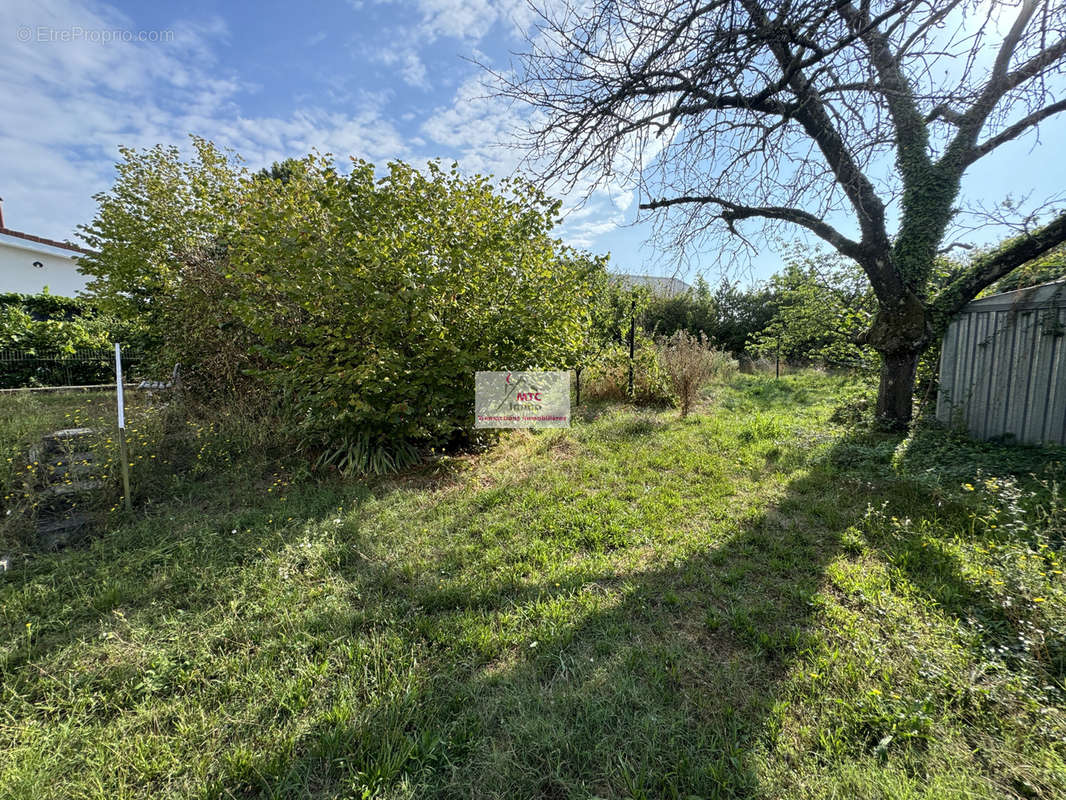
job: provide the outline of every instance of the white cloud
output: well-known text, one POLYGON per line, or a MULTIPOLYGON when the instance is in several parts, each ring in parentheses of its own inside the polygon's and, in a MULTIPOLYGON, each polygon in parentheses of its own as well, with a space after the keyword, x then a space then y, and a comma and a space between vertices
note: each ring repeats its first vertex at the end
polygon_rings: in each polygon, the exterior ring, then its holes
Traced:
MULTIPOLYGON (((195 133, 239 152, 252 169, 314 150, 361 157, 379 164, 398 157, 417 164, 435 156, 458 159, 464 171, 512 175, 522 154, 505 145, 526 122, 527 112, 489 94, 480 82, 481 73, 471 67, 450 98, 436 106, 391 113, 395 101, 388 86, 344 92, 344 101, 327 108, 318 104, 334 99, 330 92, 306 93, 299 109, 274 115, 248 113, 248 100, 265 89, 219 63, 230 36, 223 20, 215 18, 193 23, 174 21, 172 42, 12 41, 0 48, 0 69, 6 90, 0 94, 0 194, 5 200, 5 222, 13 228, 52 238, 72 238, 77 224, 89 222, 96 210, 91 195, 110 186, 119 146, 150 147, 158 143, 187 145, 187 134, 195 133)), ((457 36, 470 42, 520 6, 517 2, 488 3, 483 0, 422 0, 415 22, 424 38, 457 36)), ((22 0, 9 8, 8 18, 35 29, 132 30, 134 25, 118 11, 70 0, 38 4, 22 0)), ((576 246, 590 246, 624 219, 633 197, 624 186, 595 192, 586 204, 569 208, 562 234, 576 246)), ((395 64, 406 80, 424 80, 426 63, 397 55, 395 64)))
POLYGON ((624 218, 619 215, 613 215, 606 218, 594 219, 575 224, 568 219, 561 227, 561 233, 566 242, 574 247, 584 249, 593 248, 601 237, 616 230, 620 225, 624 224, 624 218))
MULTIPOLYGON (((108 187, 119 146, 149 147, 159 143, 186 144, 186 133, 196 133, 239 151, 252 167, 315 149, 345 157, 349 154, 380 161, 408 155, 404 138, 382 112, 383 96, 362 95, 362 106, 346 114, 311 108, 282 117, 245 116, 240 110, 240 95, 253 87, 218 69, 214 55, 228 35, 221 19, 199 24, 174 23, 172 42, 75 41, 18 41, 0 48, 0 74, 4 75, 5 91, 0 94, 0 143, 6 223, 14 228, 56 238, 71 237, 76 224, 89 221, 96 209, 90 195, 108 187)), ((44 5, 26 3, 13 9, 9 17, 34 30, 129 30, 132 24, 116 11, 90 9, 68 0, 44 5)))
POLYGON ((510 146, 515 128, 522 124, 521 111, 490 92, 482 83, 479 75, 472 75, 459 86, 448 105, 440 107, 430 114, 421 126, 421 130, 429 139, 460 154, 463 165, 468 171, 509 175, 515 170, 521 158, 521 154, 510 146))
MULTIPOLYGON (((529 127, 532 112, 494 94, 491 86, 485 85, 480 73, 469 77, 460 85, 447 105, 439 107, 424 120, 421 129, 427 138, 455 152, 465 171, 510 176, 523 166, 524 152, 514 146, 518 132, 529 127)), ((627 214, 637 197, 634 188, 611 180, 595 188, 588 181, 582 181, 569 192, 562 212, 564 220, 560 233, 567 242, 577 247, 588 248, 595 246, 600 238, 627 223, 627 214)), ((557 184, 544 187, 548 192, 562 196, 561 186, 557 184)))
MULTIPOLYGON (((374 4, 379 6, 394 5, 413 8, 417 19, 417 24, 412 26, 421 41, 433 41, 439 38, 448 37, 474 42, 483 39, 498 22, 502 25, 507 33, 518 34, 529 29, 537 15, 526 0, 374 0, 374 4)), ((365 0, 349 0, 349 5, 357 12, 364 12, 368 4, 365 0)))
POLYGON ((405 83, 411 86, 423 89, 431 88, 427 75, 427 69, 419 53, 418 47, 410 40, 403 43, 397 35, 396 40, 387 47, 377 49, 370 54, 374 60, 388 67, 396 68, 396 72, 405 83))
POLYGON ((613 197, 613 204, 621 211, 626 211, 633 203, 635 196, 635 192, 632 190, 627 190, 619 193, 613 197))
MULTIPOLYGON (((390 67, 398 67, 398 74, 408 85, 427 90, 432 88, 422 55, 424 49, 441 39, 456 39, 468 47, 475 45, 499 27, 505 36, 517 37, 528 31, 536 17, 526 0, 415 0, 411 23, 403 26, 394 26, 379 35, 389 44, 371 50, 369 54, 374 61, 390 67)), ((355 0, 349 3, 356 12, 363 13, 367 3, 355 0)), ((398 5, 395 0, 376 0, 376 5, 398 5)))
POLYGON ((426 38, 451 37, 475 42, 483 39, 498 22, 510 33, 518 33, 528 28, 533 19, 533 13, 525 0, 417 0, 421 16, 421 30, 426 38))

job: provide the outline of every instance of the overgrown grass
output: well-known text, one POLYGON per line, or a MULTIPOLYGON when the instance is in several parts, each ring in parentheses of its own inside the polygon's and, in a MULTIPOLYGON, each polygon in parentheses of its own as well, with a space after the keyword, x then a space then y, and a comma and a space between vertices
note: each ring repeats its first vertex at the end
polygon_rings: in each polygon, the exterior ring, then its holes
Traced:
POLYGON ((0 489, 10 487, 19 457, 24 455, 28 445, 46 433, 59 429, 75 427, 79 424, 98 423, 110 411, 113 416, 114 399, 102 392, 60 393, 0 393, 0 489))
MULTIPOLYGON (((79 499, 79 510, 102 515, 112 528, 127 520, 122 510, 116 397, 113 392, 73 392, 0 394, 0 553, 8 555, 35 549, 35 515, 41 490, 48 486, 89 479, 102 482, 102 487, 79 499), (34 455, 34 448, 48 432, 72 428, 89 428, 95 433, 65 448, 81 451, 52 454, 51 463, 34 455), (77 467, 87 467, 71 473, 71 455, 77 467)), ((125 394, 125 419, 133 504, 143 513, 152 513, 161 502, 167 507, 195 501, 218 505, 216 474, 227 473, 230 480, 258 481, 281 463, 293 463, 293 448, 270 416, 258 408, 251 414, 236 401, 209 409, 182 395, 173 396, 134 390, 125 394)))
POLYGON ((8 797, 456 797, 543 798, 586 797, 1060 797, 1066 792, 1063 642, 1066 599, 1061 573, 1063 518, 1052 489, 1029 476, 1054 471, 1060 452, 966 444, 931 430, 906 440, 835 426, 832 412, 867 388, 846 378, 802 373, 780 379, 739 375, 693 416, 596 405, 570 430, 515 434, 478 458, 445 459, 417 474, 374 484, 308 482, 282 472, 262 479, 252 471, 212 472, 172 487, 181 497, 111 531, 87 549, 43 556, 0 580, 0 793, 8 797))

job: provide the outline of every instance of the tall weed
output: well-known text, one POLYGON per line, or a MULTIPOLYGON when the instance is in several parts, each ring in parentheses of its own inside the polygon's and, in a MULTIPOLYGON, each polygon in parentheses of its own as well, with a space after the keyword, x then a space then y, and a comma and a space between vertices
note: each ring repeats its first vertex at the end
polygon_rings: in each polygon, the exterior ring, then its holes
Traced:
POLYGON ((714 350, 705 334, 693 335, 684 330, 680 330, 671 336, 660 340, 660 361, 679 400, 682 418, 687 416, 696 400, 700 389, 712 380, 724 377, 737 370, 737 362, 725 353, 714 350))

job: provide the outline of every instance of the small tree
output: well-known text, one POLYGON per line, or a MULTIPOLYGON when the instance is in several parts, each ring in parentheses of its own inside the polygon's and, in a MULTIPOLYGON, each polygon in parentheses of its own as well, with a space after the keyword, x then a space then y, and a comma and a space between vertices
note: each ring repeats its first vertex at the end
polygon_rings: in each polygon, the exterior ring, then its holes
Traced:
POLYGON ((235 156, 198 137, 191 137, 195 156, 185 161, 177 147, 156 146, 143 151, 120 147, 122 158, 116 165, 117 176, 111 190, 94 195, 99 209, 92 223, 80 227, 79 234, 92 252, 79 260, 80 270, 93 277, 86 288, 101 309, 142 321, 158 346, 168 328, 167 317, 173 310, 169 303, 182 279, 182 272, 189 259, 223 248, 234 229, 242 181, 246 176, 235 156))
POLYGON ((806 255, 796 246, 783 271, 772 276, 768 286, 776 299, 777 311, 771 323, 751 339, 752 349, 763 358, 778 355, 792 362, 816 362, 835 367, 872 367, 872 351, 856 341, 872 322, 876 302, 866 277, 854 262, 836 255, 821 253, 806 255))

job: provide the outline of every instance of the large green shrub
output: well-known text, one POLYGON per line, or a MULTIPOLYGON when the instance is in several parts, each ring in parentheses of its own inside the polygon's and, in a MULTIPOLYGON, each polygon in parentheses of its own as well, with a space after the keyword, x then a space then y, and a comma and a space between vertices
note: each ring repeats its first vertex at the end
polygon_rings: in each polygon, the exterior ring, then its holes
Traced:
POLYGON ((565 247, 550 235, 560 205, 520 181, 491 182, 432 164, 422 171, 394 162, 380 175, 371 164, 356 160, 346 175, 319 156, 286 162, 283 169, 250 174, 205 141, 196 140, 196 158, 182 163, 174 150, 126 151, 116 188, 100 197, 100 214, 85 231, 98 253, 86 269, 96 277, 91 287, 105 306, 142 314, 150 327, 156 359, 180 361, 188 378, 206 394, 255 395, 287 415, 288 429, 324 460, 347 470, 386 469, 413 460, 419 451, 468 439, 473 423, 473 374, 476 370, 577 367, 594 337, 592 322, 607 281, 604 262, 565 247), (139 254, 139 243, 154 242, 139 254))
POLYGON ((395 162, 379 181, 371 164, 356 161, 350 174, 341 175, 322 159, 308 158, 304 169, 287 180, 257 180, 241 209, 239 229, 232 242, 230 278, 240 287, 238 314, 261 343, 256 351, 266 364, 257 373, 276 393, 290 401, 303 435, 346 466, 365 469, 376 452, 399 463, 412 457, 415 444, 438 446, 466 436, 472 424, 474 371, 558 367, 574 364, 586 343, 593 301, 603 282, 603 264, 567 249, 549 235, 559 205, 522 182, 507 182, 495 189, 485 177, 467 178, 431 163, 425 173, 395 162))
POLYGON ((699 276, 696 286, 691 290, 674 296, 650 295, 641 316, 644 327, 655 336, 669 337, 680 331, 685 331, 695 336, 702 334, 712 336, 719 325, 714 300, 708 285, 703 277, 699 276))

